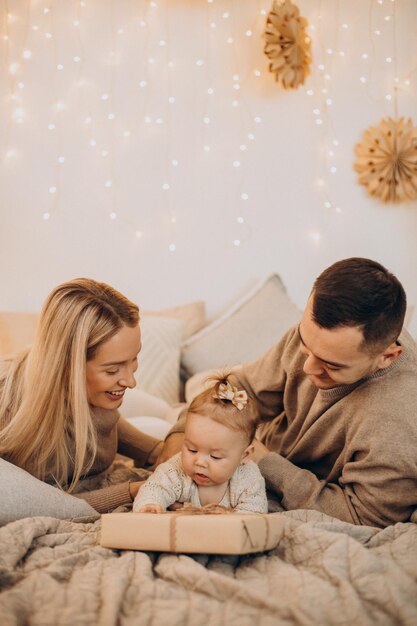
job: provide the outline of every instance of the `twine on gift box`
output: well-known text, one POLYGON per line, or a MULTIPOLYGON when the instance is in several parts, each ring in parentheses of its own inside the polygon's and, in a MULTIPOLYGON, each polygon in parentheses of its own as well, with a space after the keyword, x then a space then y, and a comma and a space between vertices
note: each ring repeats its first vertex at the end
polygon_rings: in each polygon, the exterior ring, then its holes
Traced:
POLYGON ((183 507, 179 509, 173 514, 171 512, 171 518, 169 528, 169 537, 170 551, 176 552, 177 550, 176 544, 177 526, 177 517, 180 515, 213 515, 234 513, 234 510, 217 504, 210 504, 198 507, 190 503, 185 503, 183 507))
MULTIPOLYGON (((169 539, 170 551, 175 552, 177 551, 177 519, 179 515, 214 515, 235 513, 235 510, 216 504, 210 504, 202 507, 198 507, 189 503, 185 503, 183 508, 179 509, 173 514, 171 512, 171 518, 169 528, 169 539)), ((268 548, 270 529, 270 521, 267 514, 257 514, 258 517, 262 517, 266 525, 264 547, 259 551, 264 551, 268 548)), ((250 544, 252 548, 256 547, 252 540, 251 535, 244 519, 242 521, 243 527, 247 535, 250 544)))

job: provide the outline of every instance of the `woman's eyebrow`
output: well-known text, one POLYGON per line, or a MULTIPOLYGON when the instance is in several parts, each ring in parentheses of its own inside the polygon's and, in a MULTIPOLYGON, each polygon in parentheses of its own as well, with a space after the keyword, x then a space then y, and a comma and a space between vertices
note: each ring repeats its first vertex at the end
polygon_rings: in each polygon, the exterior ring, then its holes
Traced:
MULTIPOLYGON (((347 368, 348 366, 347 364, 339 363, 330 361, 322 358, 312 353, 314 357, 326 364, 336 367, 341 368, 347 368)), ((300 323, 297 328, 299 337, 302 344, 308 349, 310 349, 306 345, 302 337, 300 327, 300 323)))

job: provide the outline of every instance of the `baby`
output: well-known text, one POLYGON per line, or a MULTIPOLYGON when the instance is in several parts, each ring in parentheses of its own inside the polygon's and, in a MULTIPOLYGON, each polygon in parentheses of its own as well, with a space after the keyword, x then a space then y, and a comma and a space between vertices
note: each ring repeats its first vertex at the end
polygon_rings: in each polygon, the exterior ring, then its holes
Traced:
POLYGON ((213 504, 218 504, 241 513, 267 513, 268 508, 264 480, 255 462, 249 460, 258 423, 256 404, 248 395, 245 390, 239 390, 232 385, 228 374, 215 377, 213 386, 199 394, 189 405, 185 427, 185 435, 182 451, 160 465, 141 488, 133 503, 133 512, 161 513, 175 502, 190 503, 198 507, 213 504))

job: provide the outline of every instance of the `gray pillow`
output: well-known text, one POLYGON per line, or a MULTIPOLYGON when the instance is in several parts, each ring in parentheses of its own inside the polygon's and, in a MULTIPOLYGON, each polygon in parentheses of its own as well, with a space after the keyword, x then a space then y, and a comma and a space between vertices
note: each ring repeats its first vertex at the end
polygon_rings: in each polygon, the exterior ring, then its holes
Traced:
POLYGON ((54 487, 35 478, 20 468, 0 458, 0 526, 26 517, 47 516, 63 519, 68 519, 93 515, 98 516, 97 512, 85 501, 65 493, 54 487))

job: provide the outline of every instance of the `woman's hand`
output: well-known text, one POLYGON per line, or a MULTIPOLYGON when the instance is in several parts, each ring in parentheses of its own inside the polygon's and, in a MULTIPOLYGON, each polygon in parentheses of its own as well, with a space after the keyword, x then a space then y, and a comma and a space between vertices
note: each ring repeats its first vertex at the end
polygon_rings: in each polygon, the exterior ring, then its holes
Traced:
POLYGON ((184 438, 184 433, 174 433, 169 435, 163 444, 162 448, 160 450, 159 455, 156 462, 156 466, 166 461, 170 458, 176 454, 181 450, 184 438))
POLYGON ((162 440, 158 442, 158 443, 151 451, 149 455, 147 460, 146 469, 150 469, 151 470, 155 469, 156 464, 159 463, 159 457, 164 447, 164 441, 162 440))
POLYGON ((138 493, 140 488, 146 481, 138 481, 134 482, 130 482, 129 485, 129 490, 130 496, 132 500, 133 501, 138 493))

